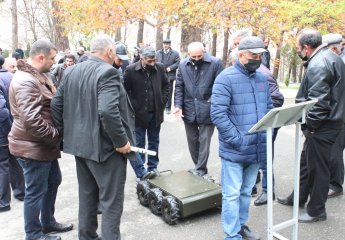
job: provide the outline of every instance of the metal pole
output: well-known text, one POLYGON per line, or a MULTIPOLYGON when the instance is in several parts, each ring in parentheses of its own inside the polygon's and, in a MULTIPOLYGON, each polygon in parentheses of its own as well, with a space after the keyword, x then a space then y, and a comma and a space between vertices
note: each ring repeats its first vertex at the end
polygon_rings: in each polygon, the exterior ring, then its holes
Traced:
POLYGON ((268 226, 267 230, 268 234, 268 240, 273 240, 273 173, 272 168, 273 170, 272 163, 272 128, 270 127, 266 129, 267 135, 267 144, 266 142, 267 150, 267 199, 267 218, 268 226))
MULTIPOLYGON (((299 204, 299 189, 300 169, 300 165, 301 145, 301 123, 297 122, 296 125, 295 139, 296 137, 295 145, 295 161, 294 166, 295 164, 294 179, 294 197, 293 214, 293 218, 295 222, 293 226, 292 237, 293 240, 297 240, 298 238, 298 224, 299 204)), ((303 121, 304 120, 304 116, 302 116, 303 121)))

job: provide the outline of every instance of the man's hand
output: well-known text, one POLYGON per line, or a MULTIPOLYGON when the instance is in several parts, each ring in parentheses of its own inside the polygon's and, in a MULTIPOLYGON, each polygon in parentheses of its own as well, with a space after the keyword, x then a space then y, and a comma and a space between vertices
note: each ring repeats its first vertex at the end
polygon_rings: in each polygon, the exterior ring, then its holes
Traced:
POLYGON ((184 117, 182 113, 182 109, 178 108, 175 108, 174 112, 172 113, 174 114, 176 119, 181 120, 182 120, 183 116, 184 117))
POLYGON ((168 72, 172 71, 171 70, 170 67, 166 68, 167 73, 168 72))
POLYGON ((131 147, 129 142, 128 140, 127 144, 119 148, 115 148, 115 152, 116 151, 123 154, 129 153, 131 152, 131 148, 129 147, 131 147))

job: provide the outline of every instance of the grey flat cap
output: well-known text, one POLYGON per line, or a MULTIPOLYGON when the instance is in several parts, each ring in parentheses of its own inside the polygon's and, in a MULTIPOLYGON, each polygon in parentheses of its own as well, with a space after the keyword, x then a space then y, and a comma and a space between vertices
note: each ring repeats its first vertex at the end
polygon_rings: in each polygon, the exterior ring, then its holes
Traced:
POLYGON ((257 54, 261 53, 266 52, 263 41, 260 38, 251 36, 249 37, 242 38, 239 44, 238 49, 241 50, 247 50, 253 53, 257 54))
POLYGON ((122 60, 129 60, 129 58, 127 54, 127 50, 125 45, 122 43, 117 43, 115 44, 116 50, 116 55, 122 60))
POLYGON ((164 38, 163 43, 169 43, 170 45, 171 41, 170 39, 165 39, 164 38))
POLYGON ((152 58, 156 56, 155 55, 156 53, 154 48, 150 46, 145 46, 147 47, 144 47, 141 49, 141 53, 140 54, 144 57, 152 58))
POLYGON ((325 43, 329 45, 334 44, 338 44, 342 42, 342 36, 343 35, 339 34, 329 33, 331 34, 326 34, 322 36, 322 43, 325 43))

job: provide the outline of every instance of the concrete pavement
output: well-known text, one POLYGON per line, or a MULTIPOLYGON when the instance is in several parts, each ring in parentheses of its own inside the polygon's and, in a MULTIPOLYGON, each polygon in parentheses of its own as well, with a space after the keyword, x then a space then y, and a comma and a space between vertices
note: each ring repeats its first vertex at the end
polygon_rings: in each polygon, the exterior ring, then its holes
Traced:
MULTIPOLYGON (((125 205, 122 220, 121 229, 123 240, 175 240, 179 239, 196 240, 220 240, 224 238, 222 230, 220 210, 216 209, 183 219, 175 226, 169 226, 159 217, 152 214, 149 209, 141 206, 137 200, 136 191, 136 179, 130 164, 128 164, 127 179, 125 193, 125 205)), ((170 169, 174 171, 186 170, 194 167, 188 151, 183 123, 175 120, 172 115, 166 115, 161 131, 160 156, 159 171, 170 169)), ((77 240, 78 208, 78 186, 76 176, 74 157, 63 153, 62 159, 59 160, 63 176, 62 184, 59 189, 56 206, 56 219, 63 223, 73 223, 75 227, 72 231, 60 235, 63 240, 77 240)), ((299 240, 326 240, 345 239, 345 197, 341 196, 327 201, 328 221, 310 224, 299 224, 299 240)), ((288 126, 280 129, 276 142, 275 160, 274 164, 277 196, 287 196, 292 189, 293 181, 294 133, 294 126, 288 126)), ((11 203, 11 211, 0 213, 0 240, 17 240, 24 239, 23 218, 23 203, 13 199, 11 203)), ((250 209, 249 227, 260 234, 261 238, 266 240, 266 206, 257 207, 253 206, 254 197, 250 209)), ((211 145, 211 152, 209 162, 209 173, 216 178, 220 180, 220 161, 218 157, 218 145, 217 132, 216 130, 211 145)), ((292 208, 280 205, 274 200, 274 222, 278 223, 288 219, 292 216, 292 208)), ((292 230, 288 229, 279 232, 286 237, 290 238, 292 230)), ((283 90, 284 95, 295 96, 295 93, 287 93, 283 90)), ((291 103, 291 99, 286 102, 291 103)))

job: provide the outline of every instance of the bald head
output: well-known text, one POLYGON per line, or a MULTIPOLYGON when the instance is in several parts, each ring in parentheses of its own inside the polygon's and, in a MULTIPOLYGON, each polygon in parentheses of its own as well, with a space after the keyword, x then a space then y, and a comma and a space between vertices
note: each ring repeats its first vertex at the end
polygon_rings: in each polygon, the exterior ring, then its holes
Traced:
POLYGON ((10 58, 6 58, 3 66, 6 70, 12 73, 15 73, 17 69, 17 62, 15 58, 9 57, 10 58))
POLYGON ((193 62, 197 63, 201 63, 202 60, 204 55, 204 47, 202 43, 200 42, 193 42, 188 45, 188 56, 190 57, 193 62))

